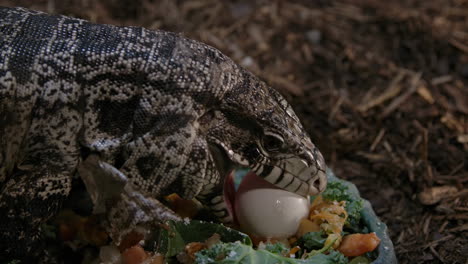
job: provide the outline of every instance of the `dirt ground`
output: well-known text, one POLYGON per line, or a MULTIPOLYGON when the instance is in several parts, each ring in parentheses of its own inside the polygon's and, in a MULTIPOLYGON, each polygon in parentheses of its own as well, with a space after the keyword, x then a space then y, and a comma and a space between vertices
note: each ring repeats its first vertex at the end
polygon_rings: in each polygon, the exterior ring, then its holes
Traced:
POLYGON ((370 200, 379 216, 388 224, 400 263, 468 263, 468 0, 406 0, 384 1, 372 0, 324 1, 233 1, 199 0, 188 1, 116 0, 10 1, 0 0, 0 5, 19 6, 89 19, 96 22, 120 25, 135 25, 178 32, 216 47, 278 89, 291 103, 315 142, 324 154, 329 165, 339 177, 350 180, 356 184, 364 197, 370 200))

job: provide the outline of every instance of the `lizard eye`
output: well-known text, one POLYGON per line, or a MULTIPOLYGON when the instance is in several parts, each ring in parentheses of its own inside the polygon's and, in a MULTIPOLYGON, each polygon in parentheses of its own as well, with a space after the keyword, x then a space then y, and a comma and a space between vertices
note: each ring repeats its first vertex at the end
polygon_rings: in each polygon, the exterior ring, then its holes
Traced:
POLYGON ((265 134, 263 138, 262 143, 264 149, 269 152, 279 152, 284 146, 284 142, 283 138, 278 135, 268 133, 270 134, 265 134))

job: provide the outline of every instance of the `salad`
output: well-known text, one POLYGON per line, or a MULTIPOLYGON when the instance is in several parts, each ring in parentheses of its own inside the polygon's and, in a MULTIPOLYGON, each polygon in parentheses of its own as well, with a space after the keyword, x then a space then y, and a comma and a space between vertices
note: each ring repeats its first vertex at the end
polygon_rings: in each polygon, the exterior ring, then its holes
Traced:
POLYGON ((338 179, 328 170, 329 183, 326 190, 320 195, 310 198, 311 202, 307 216, 301 220, 296 233, 286 238, 266 239, 210 221, 205 211, 200 210, 200 205, 193 201, 184 200, 175 195, 166 196, 167 204, 185 219, 182 221, 167 221, 144 236, 136 231, 126 235, 119 245, 114 244, 101 226, 96 216, 81 216, 69 209, 63 211, 44 229, 49 238, 61 241, 57 250, 75 260, 80 256, 81 260, 75 263, 149 264, 176 263, 195 263, 294 263, 356 264, 360 263, 389 264, 397 263, 393 250, 393 246, 386 232, 386 226, 378 220, 367 201, 361 199, 354 185, 338 179))
POLYGON ((375 232, 369 232, 368 228, 361 222, 361 212, 364 206, 364 200, 348 190, 348 186, 342 181, 331 181, 323 194, 312 198, 308 217, 301 220, 296 234, 286 239, 272 239, 262 240, 255 236, 249 236, 239 231, 215 224, 195 221, 188 223, 170 222, 167 230, 160 232, 155 240, 155 244, 172 245, 167 247, 159 247, 159 252, 163 252, 168 260, 177 261, 185 263, 321 263, 368 263, 377 258, 376 248, 381 241, 375 232), (175 237, 170 235, 171 231, 176 233, 175 237), (203 229, 203 233, 198 232, 203 229))

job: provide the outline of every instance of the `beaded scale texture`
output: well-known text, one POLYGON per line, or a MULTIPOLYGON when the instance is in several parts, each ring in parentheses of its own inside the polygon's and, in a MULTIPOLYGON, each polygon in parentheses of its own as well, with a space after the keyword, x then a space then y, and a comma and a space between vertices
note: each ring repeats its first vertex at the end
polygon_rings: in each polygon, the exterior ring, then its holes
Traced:
POLYGON ((83 20, 61 16, 54 16, 21 8, 0 8, 0 223, 0 250, 8 256, 17 257, 33 254, 41 237, 41 225, 57 213, 70 192, 73 177, 82 177, 95 201, 95 210, 105 215, 107 231, 117 243, 123 235, 140 226, 151 226, 158 222, 180 218, 158 201, 165 195, 176 193, 187 199, 197 198, 224 222, 232 221, 223 198, 223 181, 234 167, 248 167, 258 175, 281 188, 304 196, 322 191, 326 186, 325 165, 322 155, 312 143, 290 106, 280 94, 214 48, 174 33, 137 28, 94 24, 83 20))

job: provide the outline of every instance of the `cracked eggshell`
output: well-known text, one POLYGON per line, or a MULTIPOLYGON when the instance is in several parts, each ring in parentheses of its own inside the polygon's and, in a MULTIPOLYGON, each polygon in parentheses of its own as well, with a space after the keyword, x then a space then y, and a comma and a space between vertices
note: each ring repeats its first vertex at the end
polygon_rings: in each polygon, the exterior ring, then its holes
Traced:
POLYGON ((309 212, 309 202, 307 198, 298 195, 278 188, 250 172, 242 182, 236 194, 235 203, 235 210, 236 218, 240 225, 241 229, 245 232, 266 238, 286 238, 295 234, 299 226, 301 219, 306 218, 309 212))

